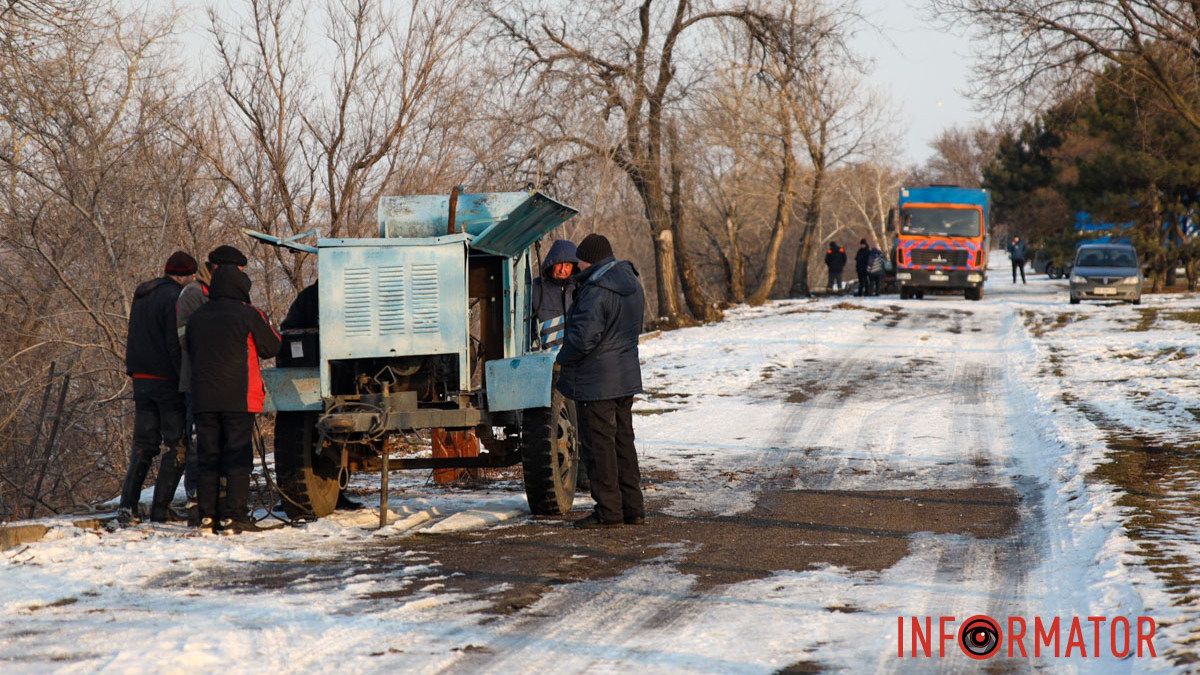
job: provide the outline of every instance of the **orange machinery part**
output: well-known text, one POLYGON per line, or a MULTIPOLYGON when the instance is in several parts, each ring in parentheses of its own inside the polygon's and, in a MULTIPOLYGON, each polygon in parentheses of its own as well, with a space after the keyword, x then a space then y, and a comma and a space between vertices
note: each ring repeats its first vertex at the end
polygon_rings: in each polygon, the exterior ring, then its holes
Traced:
MULTIPOLYGON (((473 430, 459 431, 450 431, 440 428, 432 429, 432 454, 433 458, 478 457, 480 453, 480 441, 473 430)), ((455 482, 472 471, 467 469, 434 469, 433 474, 433 479, 436 484, 447 484, 455 482)))

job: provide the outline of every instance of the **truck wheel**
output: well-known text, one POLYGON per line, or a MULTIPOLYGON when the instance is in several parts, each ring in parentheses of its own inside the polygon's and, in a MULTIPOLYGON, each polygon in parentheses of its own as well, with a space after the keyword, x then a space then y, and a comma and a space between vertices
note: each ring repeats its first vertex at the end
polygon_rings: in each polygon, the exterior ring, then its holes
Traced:
POLYGON ((317 413, 291 411, 276 413, 274 451, 277 484, 283 494, 283 507, 289 518, 312 517, 323 517, 334 511, 339 493, 339 467, 333 460, 317 452, 319 439, 316 429, 317 413))
POLYGON ((1080 304, 1080 299, 1075 297, 1070 297, 1069 300, 1072 305, 1080 304))
POLYGON ((579 456, 574 404, 555 390, 552 395, 551 407, 525 410, 522 415, 521 452, 525 488, 530 510, 535 515, 561 515, 569 512, 573 504, 579 456))
POLYGON ((900 291, 900 299, 907 300, 911 298, 912 296, 910 289, 901 286, 900 291))
POLYGON ((974 288, 967 288, 965 291, 965 299, 972 301, 978 301, 983 299, 983 287, 976 287, 974 288))

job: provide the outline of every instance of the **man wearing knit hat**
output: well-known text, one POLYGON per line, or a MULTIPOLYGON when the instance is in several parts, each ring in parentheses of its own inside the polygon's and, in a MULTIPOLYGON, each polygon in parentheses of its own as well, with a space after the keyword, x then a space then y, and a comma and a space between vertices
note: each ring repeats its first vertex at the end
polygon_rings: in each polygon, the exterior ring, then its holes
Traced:
MULTIPOLYGON (((182 394, 178 390, 181 352, 176 330, 175 304, 183 286, 191 282, 197 270, 197 262, 187 252, 177 251, 165 263, 163 276, 143 283, 137 287, 131 306, 126 349, 126 372, 132 379, 135 410, 132 455, 123 485, 118 514, 118 522, 130 525, 139 521, 138 504, 142 488, 152 463, 164 444, 167 448, 156 481, 154 503, 169 504, 184 464, 185 450, 184 436, 185 410, 182 394)), ((155 520, 167 520, 168 513, 151 513, 155 520)))
POLYGON ((608 239, 593 233, 583 239, 576 251, 579 264, 574 301, 567 315, 565 339, 555 362, 561 367, 556 387, 562 394, 576 402, 580 438, 595 506, 594 513, 575 522, 575 527, 587 529, 644 524, 645 514, 631 413, 633 396, 642 392, 638 340, 643 325, 644 293, 635 268, 630 262, 617 260, 608 239))
MULTIPOLYGON (((176 302, 176 327, 182 353, 179 388, 185 399, 186 409, 185 438, 187 444, 184 482, 190 523, 197 526, 199 519, 196 500, 199 472, 194 434, 194 416, 191 403, 191 370, 186 341, 186 326, 193 313, 208 301, 212 272, 222 265, 244 268, 248 262, 246 257, 238 248, 222 244, 211 251, 202 267, 198 268, 195 279, 184 287, 176 302)), ((156 503, 153 508, 157 510, 167 508, 156 503)))

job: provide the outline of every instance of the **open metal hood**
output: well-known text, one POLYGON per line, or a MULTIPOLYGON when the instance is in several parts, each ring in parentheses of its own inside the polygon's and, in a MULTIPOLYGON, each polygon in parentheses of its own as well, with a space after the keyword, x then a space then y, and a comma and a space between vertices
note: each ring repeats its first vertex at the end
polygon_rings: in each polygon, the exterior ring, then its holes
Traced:
MULTIPOLYGON (((489 253, 511 257, 519 256, 532 244, 577 214, 576 210, 558 202, 539 192, 479 193, 458 195, 455 211, 455 230, 472 235, 471 248, 489 253)), ((440 236, 448 233, 451 196, 446 195, 422 195, 399 197, 385 197, 380 200, 378 215, 381 238, 419 238, 440 236)))

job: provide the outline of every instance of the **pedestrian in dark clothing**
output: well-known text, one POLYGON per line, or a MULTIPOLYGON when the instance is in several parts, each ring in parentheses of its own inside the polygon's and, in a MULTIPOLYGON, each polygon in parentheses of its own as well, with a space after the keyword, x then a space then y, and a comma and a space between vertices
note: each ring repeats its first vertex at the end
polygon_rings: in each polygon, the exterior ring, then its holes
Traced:
POLYGON ((867 257, 867 268, 868 282, 867 295, 876 296, 880 296, 880 289, 885 270, 885 257, 882 251, 876 247, 872 247, 867 257))
POLYGON ((262 312, 250 304, 251 281, 238 267, 221 265, 214 271, 208 302, 193 314, 187 325, 187 344, 192 366, 191 385, 196 422, 197 450, 200 473, 198 485, 198 509, 201 527, 229 534, 258 530, 248 512, 249 479, 253 460, 252 445, 255 415, 263 410, 265 395, 259 363, 259 358, 273 358, 278 352, 282 341, 262 312), (222 478, 226 480, 224 500, 219 499, 219 485, 222 478))
MULTIPOLYGON (((290 306, 287 314, 279 326, 284 344, 277 358, 277 367, 306 367, 315 368, 320 365, 319 348, 319 281, 303 288, 290 306)), ((339 492, 335 510, 361 510, 365 505, 350 498, 343 487, 339 492)), ((299 412, 281 411, 276 413, 278 430, 280 423, 302 423, 302 417, 308 413, 299 412)), ((283 505, 279 504, 277 510, 283 509, 283 505)))
POLYGON ((196 501, 199 470, 197 460, 195 433, 195 422, 190 390, 190 361, 187 353, 186 338, 186 326, 192 314, 208 300, 209 286, 213 270, 222 265, 244 268, 248 261, 243 252, 233 246, 221 245, 210 252, 204 265, 197 270, 197 278, 183 289, 176 304, 177 327, 182 351, 180 382, 180 391, 183 392, 187 411, 185 428, 186 456, 184 479, 189 524, 196 526, 199 520, 196 501))
POLYGON ((532 308, 537 323, 536 336, 542 349, 546 349, 560 346, 564 335, 565 317, 573 299, 575 284, 572 278, 579 260, 576 256, 576 247, 572 242, 565 240, 555 240, 546 258, 542 263, 540 276, 532 281, 532 308))
POLYGON ((186 339, 186 325, 192 314, 208 300, 209 287, 213 265, 211 258, 198 268, 196 278, 183 289, 176 302, 176 326, 181 349, 181 364, 179 388, 184 398, 186 409, 185 433, 186 457, 184 476, 185 490, 190 521, 195 525, 199 518, 195 515, 196 484, 198 477, 198 468, 196 462, 194 431, 194 418, 190 398, 190 361, 187 354, 186 339))
POLYGON ((556 361, 561 368, 556 388, 566 397, 576 402, 579 432, 595 505, 594 513, 574 523, 579 528, 615 527, 623 524, 641 524, 645 522, 645 510, 635 446, 631 408, 634 395, 642 392, 638 340, 643 325, 644 293, 635 268, 630 262, 616 260, 608 239, 592 233, 579 244, 577 255, 580 261, 574 303, 568 312, 566 335, 556 361))
POLYGON ((847 261, 847 257, 844 249, 835 242, 831 242, 824 258, 828 273, 828 291, 841 290, 842 284, 842 274, 847 261))
POLYGON ((858 286, 855 295, 860 297, 868 295, 868 280, 867 264, 870 253, 870 248, 866 239, 862 239, 858 250, 855 257, 856 273, 858 280, 858 286))
POLYGON ((1012 265, 1013 283, 1016 283, 1019 269, 1022 284, 1026 283, 1024 267, 1027 259, 1027 248, 1025 242, 1018 236, 1014 236, 1007 248, 1012 265))
POLYGON ((183 286, 190 282, 196 271, 196 261, 185 252, 177 251, 165 262, 164 276, 143 283, 137 287, 131 307, 126 348, 126 372, 132 379, 135 416, 131 458, 123 484, 118 513, 118 523, 131 524, 139 521, 138 505, 142 488, 154 458, 159 455, 162 446, 166 446, 155 487, 151 517, 158 522, 167 520, 167 508, 173 496, 185 458, 184 432, 185 410, 183 399, 178 390, 181 353, 176 331, 175 304, 183 286))

